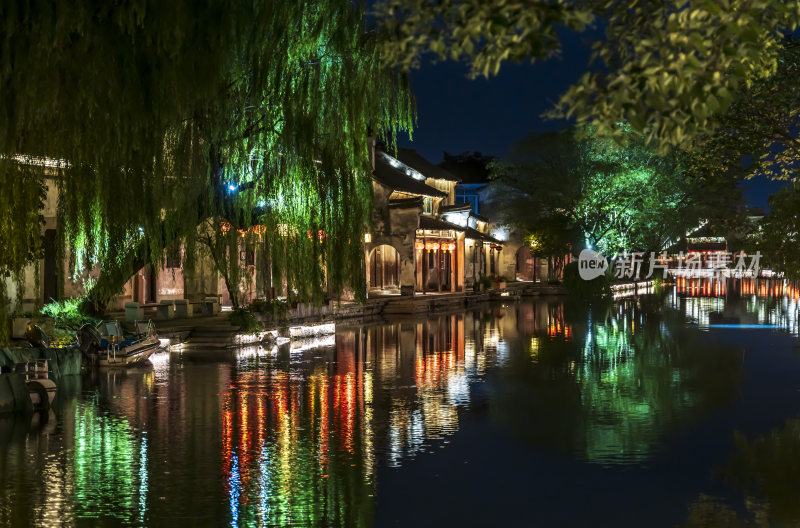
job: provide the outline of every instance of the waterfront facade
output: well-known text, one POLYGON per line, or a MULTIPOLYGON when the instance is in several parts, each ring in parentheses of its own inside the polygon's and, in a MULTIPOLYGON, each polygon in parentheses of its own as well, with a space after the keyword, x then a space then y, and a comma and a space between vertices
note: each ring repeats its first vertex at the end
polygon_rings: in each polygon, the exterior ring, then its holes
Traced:
MULTIPOLYGON (((520 243, 508 249, 507 230, 495 226, 470 203, 459 203, 457 197, 459 178, 425 159, 411 149, 399 149, 392 154, 380 146, 374 146, 371 154, 373 195, 373 227, 364 237, 364 258, 368 296, 445 294, 472 291, 483 277, 511 279, 528 277, 517 272, 520 243)), ((55 176, 51 174, 42 212, 44 249, 41 261, 27 267, 21 281, 6 278, 11 312, 32 313, 40 306, 52 301, 84 295, 100 272, 100 268, 88 269, 80 264, 80 256, 71 255, 57 247, 57 187, 55 176)), ((230 305, 230 297, 225 282, 215 268, 211 259, 200 248, 192 277, 185 274, 182 264, 185 248, 178 246, 166 250, 159 270, 148 264, 136 272, 125 284, 121 292, 110 304, 110 310, 123 310, 125 303, 134 302, 144 306, 172 300, 185 299, 196 302, 215 297, 221 305, 230 305)), ((240 260, 246 272, 240 286, 242 303, 247 304, 257 298, 286 296, 285 287, 267 288, 257 272, 259 253, 243 251, 240 260)), ((345 291, 345 299, 352 298, 352 293, 345 291)))
POLYGON ((481 276, 497 274, 503 243, 489 234, 489 221, 473 212, 469 204, 455 204, 455 195, 458 178, 426 160, 410 149, 399 149, 395 156, 380 148, 376 148, 373 155, 373 228, 366 238, 365 249, 368 291, 370 295, 416 295, 432 293, 454 293, 473 288, 475 283, 481 276))

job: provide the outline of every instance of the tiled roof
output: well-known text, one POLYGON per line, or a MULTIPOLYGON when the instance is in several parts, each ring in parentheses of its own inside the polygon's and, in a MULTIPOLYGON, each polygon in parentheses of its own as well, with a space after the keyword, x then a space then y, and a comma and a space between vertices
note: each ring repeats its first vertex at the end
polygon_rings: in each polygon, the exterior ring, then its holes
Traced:
POLYGON ((414 194, 432 197, 446 197, 447 194, 407 175, 402 171, 390 165, 382 156, 378 156, 376 160, 376 167, 373 173, 373 178, 377 181, 394 190, 414 194))
POLYGON ((426 215, 420 215, 419 227, 420 229, 443 230, 452 230, 464 232, 467 228, 448 222, 447 221, 437 217, 426 215))
POLYGON ((423 197, 419 196, 410 198, 389 199, 389 207, 406 208, 419 207, 423 207, 423 197))
POLYGON ((438 208, 440 212, 463 211, 471 211, 473 205, 469 202, 465 202, 467 203, 463 203, 451 205, 442 205, 438 208))
POLYGON ((468 227, 465 231, 466 232, 465 237, 470 239, 477 240, 482 240, 488 242, 499 244, 504 244, 500 241, 473 228, 468 227))
POLYGON ((415 150, 407 148, 398 148, 397 159, 406 165, 418 171, 427 177, 431 178, 442 179, 457 182, 461 181, 459 178, 446 170, 430 162, 418 154, 415 150))

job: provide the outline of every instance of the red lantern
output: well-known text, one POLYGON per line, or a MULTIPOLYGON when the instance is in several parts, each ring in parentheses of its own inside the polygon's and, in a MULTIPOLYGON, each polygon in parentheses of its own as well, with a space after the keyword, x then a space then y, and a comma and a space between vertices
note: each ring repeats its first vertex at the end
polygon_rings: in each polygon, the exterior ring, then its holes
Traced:
POLYGON ((252 229, 254 233, 260 236, 266 232, 267 228, 266 226, 262 225, 253 225, 252 229))
POLYGON ((417 241, 415 244, 415 249, 420 250, 426 249, 425 248, 425 243, 422 241, 417 241))
MULTIPOLYGON (((318 240, 321 242, 322 241, 326 238, 326 234, 324 231, 320 230, 317 233, 318 240)), ((308 231, 307 229, 307 237, 308 235, 309 240, 313 240, 313 232, 310 228, 308 231)))
POLYGON ((220 227, 222 233, 225 234, 231 229, 231 224, 228 222, 222 221, 220 227))

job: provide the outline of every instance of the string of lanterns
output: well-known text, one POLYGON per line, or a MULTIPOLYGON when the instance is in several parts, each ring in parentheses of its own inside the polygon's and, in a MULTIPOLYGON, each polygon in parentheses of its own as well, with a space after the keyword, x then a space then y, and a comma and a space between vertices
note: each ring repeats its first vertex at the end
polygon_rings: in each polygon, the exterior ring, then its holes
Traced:
MULTIPOLYGON (((260 237, 267 232, 267 226, 258 224, 245 228, 247 229, 237 229, 237 232, 243 237, 250 232, 254 233, 260 237)), ((224 235, 231 231, 232 227, 231 223, 223 220, 220 224, 220 232, 224 235)), ((277 227, 281 236, 289 236, 289 231, 288 226, 282 225, 277 227)), ((323 241, 327 237, 327 233, 322 230, 318 230, 316 234, 319 241, 323 241)), ((314 231, 309 229, 307 233, 309 240, 313 240, 314 236, 314 231)))
POLYGON ((443 242, 443 243, 427 241, 427 242, 419 240, 415 244, 415 249, 419 250, 436 251, 440 250, 446 252, 455 251, 457 245, 453 242, 443 242))

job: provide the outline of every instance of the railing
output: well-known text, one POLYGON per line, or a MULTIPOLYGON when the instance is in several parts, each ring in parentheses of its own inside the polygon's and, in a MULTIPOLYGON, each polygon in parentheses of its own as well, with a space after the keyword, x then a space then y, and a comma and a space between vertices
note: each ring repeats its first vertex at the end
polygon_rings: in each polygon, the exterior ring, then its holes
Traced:
POLYGON ((24 373, 26 376, 26 381, 37 379, 48 379, 49 375, 49 367, 47 359, 40 359, 32 361, 17 363, 14 370, 15 373, 24 373))

